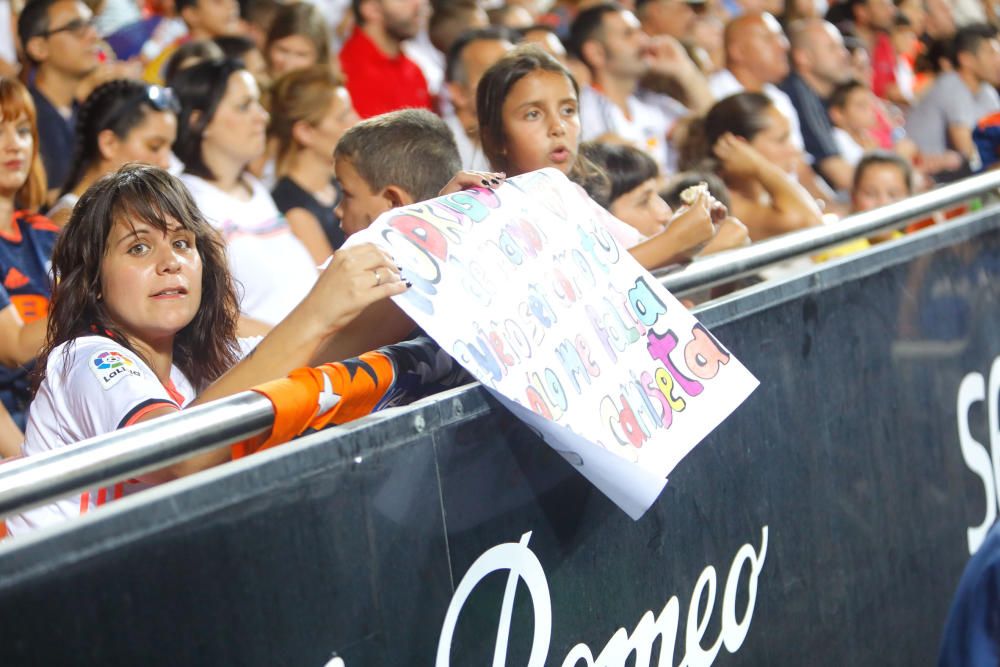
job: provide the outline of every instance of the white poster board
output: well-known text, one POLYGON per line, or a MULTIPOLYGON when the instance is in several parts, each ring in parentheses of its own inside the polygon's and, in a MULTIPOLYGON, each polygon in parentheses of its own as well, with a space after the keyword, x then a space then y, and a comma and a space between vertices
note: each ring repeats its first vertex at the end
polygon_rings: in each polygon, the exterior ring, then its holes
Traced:
POLYGON ((610 236, 596 204, 558 170, 546 169, 512 178, 495 191, 486 188, 470 190, 386 212, 366 231, 351 237, 350 243, 373 242, 389 250, 414 286, 395 300, 401 308, 516 415, 538 431, 548 443, 634 519, 638 519, 658 496, 675 465, 754 391, 757 381, 702 325, 610 236))

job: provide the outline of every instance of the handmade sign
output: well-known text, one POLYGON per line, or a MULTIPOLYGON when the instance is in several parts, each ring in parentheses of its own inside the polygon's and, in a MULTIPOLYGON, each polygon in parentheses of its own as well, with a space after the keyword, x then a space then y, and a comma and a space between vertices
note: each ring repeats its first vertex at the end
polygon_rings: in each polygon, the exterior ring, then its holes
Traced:
POLYGON ((512 178, 496 190, 474 189, 386 212, 367 230, 350 238, 351 243, 371 241, 389 250, 414 286, 396 299, 398 305, 518 416, 538 431, 545 440, 632 517, 638 519, 658 495, 675 465, 750 394, 758 382, 702 325, 613 239, 601 217, 607 215, 558 170, 546 169, 512 178))

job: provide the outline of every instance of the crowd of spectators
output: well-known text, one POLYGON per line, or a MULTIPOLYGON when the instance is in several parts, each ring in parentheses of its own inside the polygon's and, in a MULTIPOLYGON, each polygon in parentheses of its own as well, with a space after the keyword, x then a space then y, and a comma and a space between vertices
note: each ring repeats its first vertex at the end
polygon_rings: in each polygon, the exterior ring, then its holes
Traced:
MULTIPOLYGON (((54 285, 47 268, 62 227, 91 224, 109 245, 118 233, 81 208, 94 188, 118 211, 109 181, 157 183, 175 196, 134 211, 158 211, 145 233, 193 242, 208 232, 162 221, 164 211, 184 210, 188 197, 226 250, 227 270, 237 284, 236 334, 269 338, 319 290, 329 292, 329 271, 356 279, 357 268, 334 261, 326 271, 316 268, 383 211, 466 185, 498 186, 502 178, 544 167, 558 168, 578 184, 613 235, 648 269, 686 261, 886 204, 990 166, 997 156, 979 136, 1000 118, 1000 51, 993 3, 975 0, 629 0, 618 3, 581 0, 319 0, 145 0, 30 0, 10 3, 0 27, 0 227, 0 364, 0 396, 10 418, 0 412, 0 456, 18 456, 33 392, 54 389, 29 385, 29 362, 39 354, 52 365, 55 327, 47 324, 54 285), (701 181, 710 186, 683 203, 678 192, 701 181), (157 167, 129 171, 130 162, 157 167)), ((361 314, 348 342, 322 348, 339 358, 401 339, 408 324, 384 306, 379 316, 361 314)), ((91 266, 93 307, 106 316, 118 291, 103 283, 106 267, 91 266)), ((377 272, 382 257, 371 254, 378 286, 403 289, 396 271, 377 272)), ((94 333, 125 341, 123 351, 145 355, 95 316, 94 333)), ((171 390, 166 401, 180 408, 194 397, 175 398, 171 390)), ((217 373, 191 390, 207 390, 217 373)), ((134 256, 158 246, 144 242, 134 256)), ((221 354, 229 365, 241 356, 221 354)))

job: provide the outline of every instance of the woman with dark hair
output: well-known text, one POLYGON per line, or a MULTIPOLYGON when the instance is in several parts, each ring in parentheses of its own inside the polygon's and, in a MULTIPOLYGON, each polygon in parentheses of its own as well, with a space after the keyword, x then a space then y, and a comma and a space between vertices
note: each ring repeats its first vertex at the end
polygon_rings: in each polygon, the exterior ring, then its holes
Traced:
MULTIPOLYGON (((578 155, 580 130, 578 110, 579 89, 573 76, 554 58, 533 44, 515 48, 486 71, 477 88, 477 105, 479 128, 483 149, 493 168, 510 176, 549 167, 558 169, 586 190, 597 192, 608 186, 606 176, 586 158, 578 155)), ((701 192, 691 206, 673 216, 665 230, 649 237, 610 214, 592 200, 595 213, 618 243, 625 247, 641 265, 648 269, 688 260, 713 238, 716 231, 711 218, 716 202, 705 192, 701 192)))
MULTIPOLYGON (((248 353, 255 341, 238 341, 236 334, 238 312, 235 288, 227 266, 225 248, 179 180, 154 166, 128 165, 102 178, 83 194, 53 253, 54 291, 46 345, 41 355, 23 453, 35 455, 244 390, 311 363, 315 355, 368 305, 406 290, 392 258, 370 244, 339 252, 304 300, 248 353)), ((200 455, 128 482, 87 492, 12 517, 7 525, 13 534, 63 520, 149 484, 164 481, 229 460, 229 447, 200 455)))
POLYGON ((269 133, 276 145, 276 168, 278 179, 272 192, 277 205, 288 221, 294 233, 307 247, 315 260, 320 263, 345 241, 345 235, 334 212, 339 202, 340 187, 335 178, 334 151, 341 136, 360 120, 340 77, 328 66, 317 65, 287 73, 277 81, 271 91, 271 121, 269 133))
POLYGON ((694 120, 689 126, 686 140, 681 151, 681 168, 717 172, 730 190, 733 214, 745 223, 754 241, 822 223, 821 212, 815 201, 793 176, 802 154, 791 142, 789 122, 765 94, 745 92, 730 96, 716 103, 703 118, 694 120))
POLYGON ((15 78, 0 77, 0 208, 0 365, 0 399, 19 429, 24 427, 30 395, 26 364, 36 356, 43 343, 51 289, 48 267, 58 230, 48 219, 36 213, 46 194, 45 172, 40 159, 35 106, 26 87, 15 78))
POLYGON ((214 60, 199 63, 176 74, 174 88, 181 104, 175 153, 186 166, 181 178, 208 221, 219 231, 226 242, 231 271, 242 287, 240 332, 245 335, 264 333, 284 317, 309 291, 318 276, 315 262, 307 249, 294 234, 264 185, 248 171, 248 165, 265 152, 268 115, 261 105, 257 82, 238 60, 214 60))
POLYGON ((171 157, 171 147, 176 137, 179 105, 171 90, 133 80, 121 79, 106 82, 94 90, 81 106, 77 114, 75 148, 72 166, 59 198, 47 214, 59 227, 69 219, 72 209, 84 191, 102 175, 115 171, 127 162, 136 162, 168 168, 171 157))
POLYGON ((272 78, 276 78, 291 71, 317 65, 330 66, 329 44, 330 40, 325 20, 315 5, 310 2, 294 2, 280 7, 275 16, 267 35, 265 55, 272 78))

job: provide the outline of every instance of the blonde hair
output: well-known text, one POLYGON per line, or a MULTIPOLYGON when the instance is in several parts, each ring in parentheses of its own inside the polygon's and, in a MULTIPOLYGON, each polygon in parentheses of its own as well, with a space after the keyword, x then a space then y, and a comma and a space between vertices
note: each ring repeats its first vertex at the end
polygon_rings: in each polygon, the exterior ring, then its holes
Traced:
POLYGON ((317 65, 287 73, 275 82, 271 90, 271 113, 269 134, 276 143, 276 167, 278 176, 286 174, 291 163, 301 148, 294 138, 293 130, 296 123, 302 121, 314 125, 319 123, 327 112, 338 88, 343 85, 343 80, 335 70, 326 65, 317 65))

